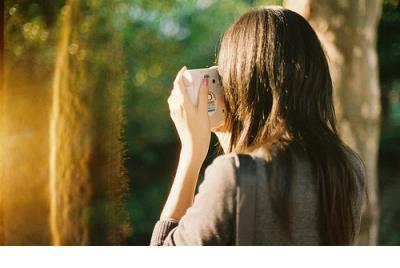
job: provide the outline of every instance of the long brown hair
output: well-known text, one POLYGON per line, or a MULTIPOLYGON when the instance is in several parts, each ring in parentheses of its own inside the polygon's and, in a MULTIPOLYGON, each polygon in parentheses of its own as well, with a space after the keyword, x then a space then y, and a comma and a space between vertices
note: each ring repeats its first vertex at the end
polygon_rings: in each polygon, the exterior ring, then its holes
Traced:
MULTIPOLYGON (((261 146, 283 145, 293 143, 300 144, 309 159, 313 176, 319 197, 319 205, 318 221, 321 245, 347 245, 352 243, 356 235, 353 206, 356 193, 356 178, 362 183, 362 175, 346 156, 347 147, 338 136, 332 94, 332 83, 328 65, 323 49, 315 32, 306 20, 297 13, 283 8, 265 7, 248 12, 239 18, 225 33, 220 44, 217 62, 225 93, 227 113, 225 125, 231 133, 230 151, 241 152, 248 152, 261 146)), ((272 200, 278 202, 288 202, 287 198, 272 200)), ((287 208, 287 204, 278 204, 274 207, 287 208)), ((289 180, 278 183, 289 184, 289 180)), ((288 197, 283 193, 274 193, 279 195, 288 197)))

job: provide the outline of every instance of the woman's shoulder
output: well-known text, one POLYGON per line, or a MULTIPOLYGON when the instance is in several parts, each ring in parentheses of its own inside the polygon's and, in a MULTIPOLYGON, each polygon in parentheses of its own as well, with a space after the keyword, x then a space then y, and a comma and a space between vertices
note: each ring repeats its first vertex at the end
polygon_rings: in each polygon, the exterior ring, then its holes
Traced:
POLYGON ((211 173, 213 174, 220 175, 220 177, 223 177, 227 179, 233 179, 235 176, 236 169, 239 165, 239 159, 238 154, 234 153, 227 153, 229 154, 224 154, 216 157, 206 169, 205 173, 207 175, 211 173))
POLYGON ((237 153, 231 152, 232 153, 228 153, 217 156, 212 162, 211 165, 225 165, 229 166, 233 165, 235 166, 239 164, 239 156, 237 153))
POLYGON ((222 170, 229 171, 231 173, 243 167, 244 164, 246 164, 245 162, 254 160, 254 156, 252 156, 249 154, 240 154, 232 152, 230 153, 224 154, 217 157, 216 157, 208 167, 208 168, 222 170))
POLYGON ((240 159, 242 158, 238 153, 230 153, 224 154, 215 158, 211 163, 205 170, 204 182, 202 183, 208 184, 212 184, 215 189, 220 189, 227 188, 234 189, 237 185, 237 174, 240 167, 240 159))
POLYGON ((199 194, 202 196, 208 196, 208 199, 219 200, 213 203, 232 203, 236 194, 237 183, 236 178, 236 172, 237 164, 236 162, 238 159, 237 155, 233 153, 228 154, 220 155, 213 160, 211 164, 207 166, 204 173, 204 177, 203 181, 199 184, 199 194))
POLYGON ((218 156, 212 162, 207 168, 205 172, 205 180, 210 177, 215 177, 218 179, 214 179, 213 183, 218 184, 218 187, 222 187, 235 188, 239 183, 239 176, 241 179, 245 179, 251 174, 257 170, 256 165, 256 156, 249 154, 240 154, 232 152, 218 156))

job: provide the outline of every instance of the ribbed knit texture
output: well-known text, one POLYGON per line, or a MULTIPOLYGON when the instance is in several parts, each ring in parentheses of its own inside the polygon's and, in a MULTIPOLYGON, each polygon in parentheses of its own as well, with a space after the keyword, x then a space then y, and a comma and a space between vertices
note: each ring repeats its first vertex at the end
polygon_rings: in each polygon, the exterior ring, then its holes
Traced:
POLYGON ((160 220, 155 224, 153 235, 152 235, 150 244, 154 246, 162 246, 164 242, 164 240, 167 234, 174 228, 178 225, 178 221, 174 220, 160 220))

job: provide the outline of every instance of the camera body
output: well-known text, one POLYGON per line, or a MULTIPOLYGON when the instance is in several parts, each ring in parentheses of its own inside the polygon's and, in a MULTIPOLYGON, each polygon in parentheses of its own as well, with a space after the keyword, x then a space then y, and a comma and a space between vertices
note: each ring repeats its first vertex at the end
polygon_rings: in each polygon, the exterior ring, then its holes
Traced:
POLYGON ((210 126, 211 130, 215 129, 221 125, 225 121, 226 111, 225 104, 223 87, 219 77, 218 72, 217 66, 213 66, 209 68, 197 69, 191 69, 184 71, 183 75, 184 79, 184 83, 187 89, 189 97, 192 103, 197 106, 198 102, 199 90, 201 86, 202 81, 204 77, 208 77, 209 81, 208 86, 209 86, 208 99, 208 114, 210 122, 210 126))

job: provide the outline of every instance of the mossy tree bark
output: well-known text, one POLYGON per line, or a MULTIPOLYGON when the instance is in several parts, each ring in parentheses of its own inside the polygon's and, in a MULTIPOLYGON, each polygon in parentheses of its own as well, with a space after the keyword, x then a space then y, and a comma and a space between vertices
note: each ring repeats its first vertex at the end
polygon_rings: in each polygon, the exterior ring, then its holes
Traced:
POLYGON ((365 163, 367 174, 368 199, 364 204, 362 224, 358 243, 362 245, 375 245, 378 241, 378 220, 379 216, 377 172, 377 161, 379 141, 380 117, 380 95, 376 46, 377 26, 381 13, 381 0, 371 1, 356 0, 352 1, 310 0, 285 0, 284 6, 297 12, 305 17, 311 24, 316 31, 326 51, 329 61, 334 87, 334 96, 340 134, 343 140, 360 154, 365 163))

